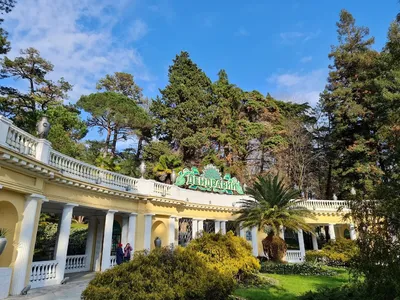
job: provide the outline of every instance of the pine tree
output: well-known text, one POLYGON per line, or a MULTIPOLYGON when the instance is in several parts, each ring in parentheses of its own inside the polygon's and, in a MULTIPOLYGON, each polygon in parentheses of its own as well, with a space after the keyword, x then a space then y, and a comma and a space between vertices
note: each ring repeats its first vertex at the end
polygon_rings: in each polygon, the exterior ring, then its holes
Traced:
POLYGON ((161 96, 156 98, 151 107, 151 110, 156 120, 156 132, 158 137, 171 143, 174 147, 182 153, 184 162, 194 163, 199 156, 199 152, 202 152, 207 140, 207 133, 204 131, 212 124, 213 112, 211 108, 213 103, 211 81, 206 75, 189 57, 188 52, 181 52, 173 61, 173 65, 168 68, 169 83, 164 89, 160 90, 161 96))
POLYGON ((379 183, 382 173, 379 164, 376 135, 377 129, 374 121, 376 117, 374 109, 377 95, 374 83, 377 73, 376 65, 379 54, 370 48, 375 39, 367 37, 369 33, 368 28, 356 26, 354 17, 348 12, 343 9, 340 14, 340 20, 337 24, 339 45, 332 47, 332 52, 328 55, 333 61, 325 91, 321 95, 321 103, 328 117, 330 126, 331 154, 328 156, 332 159, 333 171, 332 175, 340 182, 339 191, 341 195, 345 197, 352 187, 356 188, 362 196, 371 196, 377 183, 379 183))

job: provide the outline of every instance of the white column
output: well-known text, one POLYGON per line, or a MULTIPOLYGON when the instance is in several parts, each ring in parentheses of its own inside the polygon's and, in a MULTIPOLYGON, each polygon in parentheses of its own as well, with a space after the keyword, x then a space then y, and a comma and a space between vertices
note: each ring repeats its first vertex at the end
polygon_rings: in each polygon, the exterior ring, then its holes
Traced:
POLYGON ((192 219, 192 239, 195 239, 197 237, 198 229, 198 220, 196 219, 192 219))
POLYGON ((215 233, 219 233, 221 229, 220 226, 221 222, 217 220, 215 220, 215 233))
POLYGON ((198 222, 198 231, 199 235, 203 235, 202 234, 204 230, 204 219, 199 219, 198 222))
POLYGON ((356 240, 356 233, 354 224, 351 224, 349 225, 350 229, 349 231, 350 235, 350 239, 352 240, 356 240))
POLYGON ((104 232, 102 252, 101 267, 101 271, 104 271, 110 268, 110 261, 112 241, 113 226, 114 220, 114 214, 118 211, 113 210, 109 210, 106 215, 105 221, 104 232))
POLYGON ((64 274, 65 270, 67 253, 70 233, 71 223, 73 212, 73 208, 78 205, 68 203, 70 204, 65 204, 62 212, 60 228, 57 245, 56 252, 56 259, 58 263, 56 269, 56 277, 57 283, 61 283, 64 278, 64 274))
POLYGON ((313 250, 318 250, 318 245, 317 238, 316 234, 312 234, 312 238, 313 250))
POLYGON ((336 224, 329 224, 329 230, 330 240, 335 241, 336 239, 335 233, 335 229, 334 225, 336 224))
POLYGON ((221 232, 224 236, 226 233, 226 225, 227 221, 223 220, 220 224, 221 224, 221 232))
POLYGON ((304 259, 305 255, 305 248, 304 241, 303 230, 301 229, 299 229, 298 232, 299 250, 300 249, 302 261, 304 259))
POLYGON ((257 227, 253 227, 251 228, 252 242, 251 240, 253 251, 253 256, 257 257, 258 255, 258 229, 257 227))
POLYGON ((26 274, 32 270, 28 270, 29 261, 31 258, 31 246, 33 237, 33 233, 35 226, 36 214, 38 207, 41 207, 42 200, 46 198, 42 195, 33 194, 26 197, 25 207, 24 209, 22 222, 21 224, 19 240, 17 246, 17 255, 14 266, 11 289, 11 295, 19 295, 25 286, 25 280, 28 274, 26 274))
POLYGON ((123 215, 122 218, 121 236, 121 242, 125 248, 127 241, 128 237, 129 223, 128 216, 123 215))
POLYGON ((243 226, 243 222, 241 222, 239 226, 239 236, 245 239, 246 239, 246 231, 244 227, 243 226))
POLYGON ((145 219, 145 223, 144 236, 144 250, 146 250, 150 251, 151 247, 151 239, 152 223, 154 214, 146 214, 144 215, 145 219))
POLYGON ((103 216, 98 216, 97 218, 98 220, 96 237, 94 266, 94 270, 97 272, 101 271, 101 261, 102 255, 103 235, 104 231, 105 217, 103 216))
POLYGON ((175 225, 176 221, 174 220, 178 217, 174 216, 170 216, 169 222, 169 226, 168 243, 171 248, 173 248, 175 245, 175 225))
POLYGON ((285 230, 283 226, 281 225, 280 224, 279 231, 279 237, 283 239, 283 241, 285 237, 284 234, 285 231, 283 230, 285 230))
POLYGON ((85 253, 86 257, 85 266, 86 270, 91 270, 91 266, 93 250, 93 246, 95 237, 95 232, 97 224, 97 219, 95 216, 91 216, 89 220, 88 230, 86 244, 86 248, 85 253))
POLYGON ((127 241, 131 246, 133 250, 132 249, 132 254, 135 250, 135 246, 136 230, 136 224, 137 214, 135 213, 131 213, 129 216, 128 224, 128 228, 127 241))

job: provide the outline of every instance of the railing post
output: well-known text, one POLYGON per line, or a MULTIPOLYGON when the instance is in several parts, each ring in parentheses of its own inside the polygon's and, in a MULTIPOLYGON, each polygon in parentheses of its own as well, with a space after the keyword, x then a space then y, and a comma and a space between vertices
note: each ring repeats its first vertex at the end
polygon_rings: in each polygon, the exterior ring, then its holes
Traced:
POLYGON ((38 142, 36 148, 36 159, 46 164, 49 164, 50 156, 51 143, 47 140, 45 139, 38 139, 38 142))
POLYGON ((2 145, 6 145, 9 128, 12 124, 12 121, 3 116, 0 116, 0 144, 2 145))

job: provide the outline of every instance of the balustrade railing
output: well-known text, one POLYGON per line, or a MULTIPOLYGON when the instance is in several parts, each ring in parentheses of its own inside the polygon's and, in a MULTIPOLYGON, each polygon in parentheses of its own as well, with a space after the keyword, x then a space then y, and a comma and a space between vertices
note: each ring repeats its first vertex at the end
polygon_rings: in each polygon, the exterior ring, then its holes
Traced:
POLYGON ((88 270, 87 261, 87 256, 85 255, 74 255, 70 256, 67 256, 66 260, 65 273, 70 273, 86 271, 88 270))
POLYGON ((348 209, 348 205, 347 201, 343 200, 299 200, 301 201, 297 201, 297 206, 301 206, 306 208, 310 210, 317 210, 332 211, 336 211, 340 208, 348 209))
POLYGON ((286 255, 286 261, 292 263, 296 263, 303 262, 304 258, 303 258, 300 250, 287 250, 286 255))
POLYGON ((78 179, 89 181, 93 183, 107 185, 113 188, 121 189, 126 191, 135 190, 137 189, 138 180, 132 177, 127 176, 102 169, 64 155, 56 151, 52 150, 50 152, 50 165, 57 168, 61 170, 62 173, 78 179))
POLYGON ((36 138, 33 136, 16 127, 12 126, 10 126, 8 130, 6 141, 6 144, 17 151, 18 152, 22 154, 31 156, 35 157, 36 153, 36 148, 38 143, 36 138))
POLYGON ((154 182, 154 187, 153 192, 159 194, 164 195, 162 196, 171 195, 171 191, 172 185, 165 184, 157 182, 154 182))
POLYGON ((116 262, 116 256, 114 255, 115 256, 110 256, 110 267, 114 267, 117 263, 116 262))
POLYGON ((50 261, 46 261, 34 262, 32 263, 30 279, 30 284, 32 288, 43 287, 43 286, 52 285, 56 283, 56 268, 58 264, 58 262, 54 260, 50 261))

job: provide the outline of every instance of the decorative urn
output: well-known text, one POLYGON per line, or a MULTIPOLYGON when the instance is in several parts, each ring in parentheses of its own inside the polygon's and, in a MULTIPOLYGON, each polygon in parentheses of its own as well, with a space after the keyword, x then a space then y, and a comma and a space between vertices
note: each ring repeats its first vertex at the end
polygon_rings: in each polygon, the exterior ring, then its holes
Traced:
POLYGON ((176 180, 176 176, 177 178, 175 170, 172 170, 171 177, 171 183, 174 184, 176 180))
POLYGON ((142 178, 143 178, 146 171, 146 166, 144 161, 142 161, 139 168, 140 170, 140 171, 142 178))
POLYGON ((37 123, 37 133, 40 139, 41 138, 46 138, 48 135, 50 128, 50 124, 48 120, 47 116, 43 116, 37 123))
POLYGON ((154 239, 154 244, 156 248, 161 248, 161 244, 162 242, 160 238, 158 237, 156 237, 155 241, 154 239))

